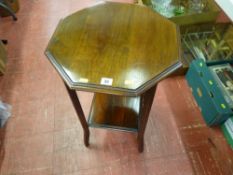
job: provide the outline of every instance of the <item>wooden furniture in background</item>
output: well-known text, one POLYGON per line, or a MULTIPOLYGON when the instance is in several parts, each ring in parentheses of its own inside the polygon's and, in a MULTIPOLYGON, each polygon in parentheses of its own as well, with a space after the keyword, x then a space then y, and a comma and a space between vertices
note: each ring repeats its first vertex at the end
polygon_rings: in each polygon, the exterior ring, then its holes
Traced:
MULTIPOLYGON (((215 22, 217 18, 221 11, 221 10, 215 2, 214 0, 204 0, 205 4, 206 4, 205 7, 202 12, 196 12, 190 11, 189 6, 189 1, 187 0, 172 0, 172 2, 171 4, 175 6, 180 3, 181 5, 185 7, 184 13, 179 15, 176 15, 174 11, 174 16, 170 17, 169 19, 179 25, 182 26, 190 25, 200 23, 206 23, 215 22)), ((139 0, 139 2, 141 2, 145 5, 152 8, 151 0, 139 0)))
POLYGON ((103 2, 98 5, 79 11, 67 17, 60 22, 50 41, 45 53, 64 81, 68 92, 84 130, 84 142, 87 147, 89 144, 89 130, 88 126, 110 128, 120 130, 138 132, 138 150, 142 153, 144 134, 149 114, 156 88, 156 84, 162 79, 182 66, 179 59, 180 55, 180 41, 179 32, 176 25, 165 18, 146 7, 132 4, 125 4, 109 2, 103 2), (88 124, 83 112, 77 95, 75 90, 94 92, 95 94, 89 116, 88 124))

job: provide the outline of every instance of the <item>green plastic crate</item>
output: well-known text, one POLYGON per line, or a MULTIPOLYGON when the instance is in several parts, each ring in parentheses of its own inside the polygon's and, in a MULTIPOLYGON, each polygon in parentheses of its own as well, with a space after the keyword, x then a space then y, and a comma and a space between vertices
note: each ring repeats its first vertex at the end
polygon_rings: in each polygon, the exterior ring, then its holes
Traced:
POLYGON ((205 62, 201 59, 197 59, 192 62, 188 71, 186 75, 186 79, 188 83, 192 90, 192 93, 202 113, 204 119, 207 125, 211 126, 214 125, 219 125, 226 121, 227 119, 233 115, 233 112, 224 98, 223 94, 220 88, 218 83, 216 81, 205 62))
POLYGON ((230 145, 233 150, 233 117, 230 118, 224 122, 224 123, 221 127, 222 130, 225 137, 227 141, 230 145))

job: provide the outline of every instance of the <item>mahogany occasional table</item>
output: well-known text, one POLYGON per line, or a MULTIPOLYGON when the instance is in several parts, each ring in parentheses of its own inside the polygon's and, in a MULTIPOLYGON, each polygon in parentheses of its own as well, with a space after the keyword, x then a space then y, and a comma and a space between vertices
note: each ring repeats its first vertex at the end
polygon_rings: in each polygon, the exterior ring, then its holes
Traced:
POLYGON ((179 59, 180 55, 180 42, 179 31, 176 25, 165 18, 146 7, 138 5, 108 2, 104 2, 99 4, 79 11, 61 20, 56 29, 49 43, 45 53, 52 64, 58 72, 64 81, 70 97, 84 131, 84 142, 87 147, 89 144, 89 126, 93 127, 110 128, 120 130, 137 132, 138 146, 139 153, 143 151, 143 146, 144 134, 146 127, 157 84, 161 80, 182 66, 179 59), (87 91, 95 93, 92 104, 88 120, 87 122, 85 117, 77 95, 75 91, 87 91))

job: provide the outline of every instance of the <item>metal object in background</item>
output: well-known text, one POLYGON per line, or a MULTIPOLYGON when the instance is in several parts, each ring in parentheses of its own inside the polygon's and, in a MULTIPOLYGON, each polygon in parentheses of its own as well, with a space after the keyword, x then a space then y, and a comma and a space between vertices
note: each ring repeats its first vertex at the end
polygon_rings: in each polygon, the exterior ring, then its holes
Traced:
POLYGON ((174 16, 174 6, 170 3, 172 3, 172 0, 151 0, 151 2, 153 10, 157 11, 157 12, 166 17, 169 18, 173 16, 174 16))
POLYGON ((184 52, 184 56, 185 60, 187 58, 189 62, 195 58, 200 58, 207 62, 213 61, 228 60, 233 60, 233 29, 232 25, 230 25, 225 32, 220 31, 217 27, 213 26, 212 29, 204 30, 198 30, 198 29, 194 32, 190 32, 188 31, 183 34, 182 35, 182 44, 184 52))
POLYGON ((206 8, 207 4, 207 1, 205 0, 189 0, 189 9, 192 14, 192 12, 195 13, 199 13, 204 12, 202 11, 206 8))
MULTIPOLYGON (((189 2, 190 0, 176 0, 168 1, 164 1, 169 2, 165 9, 165 16, 180 26, 200 23, 215 22, 221 10, 220 9, 217 5, 214 0, 200 0, 202 1, 201 6, 201 10, 196 11, 189 8, 191 7, 191 6, 189 2)), ((156 11, 160 13, 157 7, 162 5, 163 0, 140 0, 141 3, 141 1, 147 6, 148 6, 156 11)), ((192 0, 192 1, 196 1, 194 0, 192 0)))
POLYGON ((13 20, 15 20, 16 22, 17 18, 15 14, 15 11, 16 13, 19 9, 19 4, 17 0, 0 0, 0 8, 4 11, 1 11, 1 16, 10 16, 8 15, 12 16, 13 20))
POLYGON ((218 86, 221 90, 225 99, 231 108, 233 109, 233 70, 230 64, 221 64, 219 65, 209 66, 210 71, 215 79, 219 86, 218 86))

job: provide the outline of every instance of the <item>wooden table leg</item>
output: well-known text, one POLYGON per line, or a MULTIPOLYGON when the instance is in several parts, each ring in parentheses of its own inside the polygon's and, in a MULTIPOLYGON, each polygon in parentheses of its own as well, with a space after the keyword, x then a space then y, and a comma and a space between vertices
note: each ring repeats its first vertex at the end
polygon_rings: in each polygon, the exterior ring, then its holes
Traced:
POLYGON ((67 90, 70 98, 75 109, 77 115, 79 119, 81 124, 84 131, 84 142, 85 146, 89 146, 89 136, 90 134, 88 125, 83 111, 79 100, 75 90, 70 89, 66 84, 67 83, 64 83, 67 90))
POLYGON ((139 152, 143 152, 144 140, 144 135, 148 119, 150 111, 153 101, 156 89, 156 85, 154 86, 145 92, 141 95, 140 109, 139 120, 139 125, 138 138, 138 150, 139 152))

